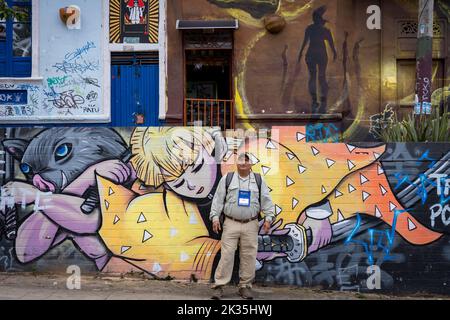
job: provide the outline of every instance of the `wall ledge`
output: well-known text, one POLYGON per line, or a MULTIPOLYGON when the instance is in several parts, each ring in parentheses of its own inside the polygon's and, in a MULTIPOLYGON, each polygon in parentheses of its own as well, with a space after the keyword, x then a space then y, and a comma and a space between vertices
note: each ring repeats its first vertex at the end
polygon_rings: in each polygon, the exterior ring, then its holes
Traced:
POLYGON ((291 114, 247 114, 249 115, 243 114, 237 114, 236 117, 237 120, 278 120, 283 121, 283 120, 287 121, 298 120, 324 120, 331 121, 335 120, 338 121, 343 119, 342 113, 318 114, 296 113, 291 114))
POLYGON ((17 77, 0 77, 0 82, 4 83, 5 82, 38 82, 43 81, 44 78, 42 77, 25 77, 21 78, 17 77))

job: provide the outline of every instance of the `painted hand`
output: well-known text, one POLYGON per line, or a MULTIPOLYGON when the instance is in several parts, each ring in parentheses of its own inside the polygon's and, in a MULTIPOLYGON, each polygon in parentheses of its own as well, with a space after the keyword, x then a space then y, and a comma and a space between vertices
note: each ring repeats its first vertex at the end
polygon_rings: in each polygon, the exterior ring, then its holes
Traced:
POLYGON ((126 182, 130 178, 131 174, 131 170, 126 164, 119 160, 108 160, 95 165, 95 173, 117 184, 122 184, 126 182))
POLYGON ((10 197, 14 197, 14 203, 19 204, 23 204, 27 205, 35 202, 36 198, 38 194, 42 194, 40 190, 34 186, 30 184, 24 182, 14 181, 10 181, 1 188, 3 189, 2 196, 10 197))
MULTIPOLYGON (((258 233, 261 235, 271 234, 272 235, 284 235, 290 232, 288 229, 277 229, 282 225, 282 220, 274 221, 272 225, 264 220, 260 220, 259 223, 260 228, 258 233), (268 226, 268 231, 265 230, 266 226, 268 226)), ((263 263, 281 257, 286 257, 286 253, 268 252, 257 252, 257 271, 263 267, 263 263)))
POLYGON ((302 225, 307 229, 311 229, 312 235, 312 243, 308 249, 308 254, 314 252, 330 243, 332 236, 332 230, 331 225, 328 218, 321 220, 311 218, 307 218, 302 225))

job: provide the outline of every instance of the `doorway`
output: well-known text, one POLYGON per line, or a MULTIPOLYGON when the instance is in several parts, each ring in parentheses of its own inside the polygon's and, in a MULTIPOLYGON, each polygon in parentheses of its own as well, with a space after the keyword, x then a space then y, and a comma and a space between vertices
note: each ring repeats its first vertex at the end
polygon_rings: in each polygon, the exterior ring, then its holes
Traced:
POLYGON ((143 53, 135 52, 133 53, 113 53, 111 61, 111 110, 112 126, 159 126, 159 76, 158 53, 143 53))
POLYGON ((222 130, 234 128, 234 106, 232 80, 232 32, 228 31, 216 31, 197 30, 193 31, 185 31, 184 36, 185 79, 184 110, 184 125, 220 126, 222 130))

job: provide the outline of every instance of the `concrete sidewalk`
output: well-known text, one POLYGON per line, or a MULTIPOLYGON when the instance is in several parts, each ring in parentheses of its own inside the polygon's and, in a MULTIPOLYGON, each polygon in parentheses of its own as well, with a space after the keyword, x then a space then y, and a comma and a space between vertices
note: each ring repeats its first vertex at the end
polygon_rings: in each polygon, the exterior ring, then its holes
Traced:
MULTIPOLYGON (((211 293, 210 284, 173 281, 161 281, 153 280, 139 276, 133 276, 119 277, 102 275, 98 277, 94 276, 81 276, 81 289, 69 290, 66 283, 69 275, 59 274, 0 273, 0 300, 116 300, 209 300, 211 293)), ((386 295, 351 292, 328 291, 324 290, 286 286, 255 286, 254 289, 257 300, 321 300, 325 299, 342 300, 378 299, 441 299, 450 300, 450 297, 440 296, 421 295, 394 297, 386 295)), ((225 289, 224 300, 240 300, 236 287, 230 286, 225 289)))

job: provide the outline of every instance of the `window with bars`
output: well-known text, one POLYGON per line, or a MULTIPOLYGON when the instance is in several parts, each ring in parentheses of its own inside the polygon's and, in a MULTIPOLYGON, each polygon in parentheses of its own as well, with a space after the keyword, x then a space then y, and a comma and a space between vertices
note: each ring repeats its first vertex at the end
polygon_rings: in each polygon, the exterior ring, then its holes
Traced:
POLYGON ((31 0, 6 0, 7 5, 16 11, 24 14, 24 19, 11 18, 7 19, 4 17, 0 16, 0 77, 31 77, 32 61, 31 4, 31 0))

